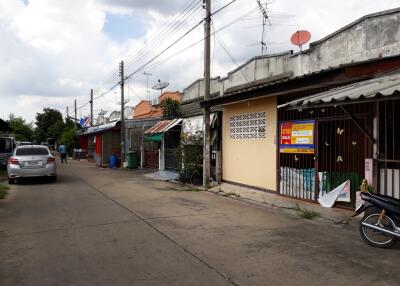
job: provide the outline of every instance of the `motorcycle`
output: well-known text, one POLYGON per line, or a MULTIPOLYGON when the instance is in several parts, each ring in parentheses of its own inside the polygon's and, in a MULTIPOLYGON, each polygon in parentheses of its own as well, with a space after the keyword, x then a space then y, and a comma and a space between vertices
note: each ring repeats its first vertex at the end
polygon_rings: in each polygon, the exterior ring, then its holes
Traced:
POLYGON ((360 228, 359 226, 360 233, 365 242, 374 247, 385 248, 389 247, 396 243, 396 241, 400 239, 400 200, 386 196, 366 191, 360 193, 362 203, 357 208, 354 216, 357 216, 364 212, 364 215, 360 223, 360 228))

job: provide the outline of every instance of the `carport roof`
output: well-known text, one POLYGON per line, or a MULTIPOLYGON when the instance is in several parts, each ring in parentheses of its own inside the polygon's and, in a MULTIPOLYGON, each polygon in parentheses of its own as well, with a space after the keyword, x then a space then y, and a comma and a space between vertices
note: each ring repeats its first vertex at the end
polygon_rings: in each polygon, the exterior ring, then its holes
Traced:
POLYGON ((167 120, 161 121, 156 124, 145 132, 145 134, 152 134, 163 133, 169 130, 180 123, 183 120, 181 119, 174 119, 170 120, 167 120))
POLYGON ((393 72, 366 80, 332 89, 328 91, 297 99, 278 106, 278 108, 305 108, 323 104, 342 104, 351 101, 365 100, 377 97, 386 97, 400 95, 400 70, 393 72))
POLYGON ((78 136, 88 135, 101 133, 112 129, 120 125, 120 121, 113 121, 115 122, 110 122, 105 124, 89 127, 88 128, 79 130, 77 133, 78 136))

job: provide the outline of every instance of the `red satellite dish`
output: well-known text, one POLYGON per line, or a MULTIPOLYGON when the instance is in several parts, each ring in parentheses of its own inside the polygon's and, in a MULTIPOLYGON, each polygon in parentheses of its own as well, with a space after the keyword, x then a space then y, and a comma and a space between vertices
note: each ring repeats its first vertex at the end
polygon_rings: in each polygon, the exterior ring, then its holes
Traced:
POLYGON ((303 30, 299 30, 301 31, 296 31, 291 37, 291 43, 300 47, 300 50, 302 45, 307 43, 311 38, 311 34, 309 31, 303 30))

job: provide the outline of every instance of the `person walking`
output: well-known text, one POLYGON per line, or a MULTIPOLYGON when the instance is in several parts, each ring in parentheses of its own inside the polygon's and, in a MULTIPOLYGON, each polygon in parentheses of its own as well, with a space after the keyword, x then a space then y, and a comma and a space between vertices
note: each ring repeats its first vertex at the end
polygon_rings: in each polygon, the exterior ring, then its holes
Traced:
POLYGON ((60 154, 61 159, 61 163, 64 163, 64 160, 66 164, 67 162, 67 157, 66 148, 62 142, 61 144, 58 149, 58 150, 60 154))

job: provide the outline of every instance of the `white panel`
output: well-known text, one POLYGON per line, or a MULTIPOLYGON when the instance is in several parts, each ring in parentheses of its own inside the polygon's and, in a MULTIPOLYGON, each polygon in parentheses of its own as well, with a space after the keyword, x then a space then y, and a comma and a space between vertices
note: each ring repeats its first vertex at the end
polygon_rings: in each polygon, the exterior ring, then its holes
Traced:
POLYGON ((385 184, 386 186, 384 179, 385 181, 385 169, 380 169, 380 186, 379 191, 380 189, 380 194, 385 194, 385 184))
POLYGON ((387 182, 386 187, 387 185, 386 195, 390 196, 391 198, 393 195, 393 183, 392 179, 393 173, 393 169, 387 169, 387 182))
POLYGON ((395 169, 397 170, 394 170, 394 196, 395 198, 400 199, 400 171, 399 169, 395 169))

